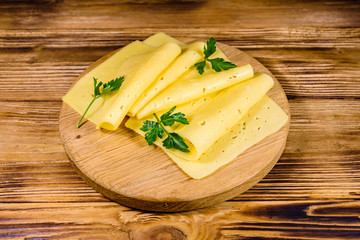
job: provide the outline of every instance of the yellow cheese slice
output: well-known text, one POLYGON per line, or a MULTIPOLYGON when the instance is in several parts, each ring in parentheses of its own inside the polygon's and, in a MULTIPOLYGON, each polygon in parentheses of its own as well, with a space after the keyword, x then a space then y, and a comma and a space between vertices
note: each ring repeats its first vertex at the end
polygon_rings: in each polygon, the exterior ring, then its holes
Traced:
POLYGON ((170 42, 178 44, 180 46, 185 46, 185 43, 181 42, 174 38, 162 32, 159 32, 149 37, 142 42, 150 46, 157 47, 158 47, 166 43, 168 43, 170 42))
MULTIPOLYGON (((244 151, 257 143, 266 137, 276 132, 285 124, 288 119, 288 117, 284 111, 275 102, 265 95, 261 100, 251 107, 247 113, 231 128, 221 137, 196 161, 188 161, 176 155, 171 151, 162 147, 161 141, 157 140, 156 144, 162 148, 165 152, 186 174, 195 179, 199 179, 204 178, 231 161, 244 151)), ((144 137, 145 133, 139 129, 142 125, 142 121, 135 118, 130 118, 125 125, 144 137)))
MULTIPOLYGON (((188 72, 184 73, 181 77, 181 80, 178 81, 180 81, 188 79, 194 79, 201 76, 198 72, 194 66, 190 68, 188 72)), ((230 61, 224 53, 223 53, 219 47, 217 47, 215 53, 212 54, 210 58, 222 58, 226 61, 230 61)), ((210 63, 208 61, 205 66, 203 75, 210 74, 208 73, 213 73, 214 71, 211 67, 210 63)), ((202 44, 198 47, 201 47, 200 53, 203 54, 203 48, 205 43, 198 42, 193 44, 202 44)), ((192 46, 190 45, 186 45, 183 49, 189 46, 192 46)))
POLYGON ((255 104, 243 118, 211 147, 198 161, 187 161, 167 151, 166 152, 170 157, 186 174, 195 179, 200 179, 206 177, 234 159, 244 151, 268 136, 278 131, 287 121, 288 117, 284 111, 272 100, 268 96, 264 96, 262 100, 255 104))
POLYGON ((210 103, 203 107, 192 116, 188 117, 189 125, 182 125, 175 131, 181 136, 189 142, 194 147, 189 154, 181 151, 174 151, 174 154, 188 160, 197 160, 203 153, 209 149, 211 145, 239 121, 254 104, 259 101, 274 84, 273 80, 268 74, 256 74, 255 77, 249 80, 228 88, 219 93, 210 103))
POLYGON ((201 97, 220 90, 250 78, 253 76, 253 68, 248 64, 243 66, 230 69, 225 71, 217 72, 201 75, 197 77, 183 80, 177 81, 161 92, 156 96, 137 113, 137 118, 141 119, 153 113, 168 109, 172 107, 201 97))
MULTIPOLYGON (((93 98, 94 90, 94 85, 93 76, 104 83, 105 83, 117 77, 118 71, 121 65, 131 57, 148 53, 154 49, 154 47, 151 47, 139 41, 135 41, 120 49, 114 54, 106 60, 90 71, 79 79, 73 87, 68 91, 66 95, 62 98, 64 102, 71 106, 74 110, 81 114, 83 114, 88 105, 93 98)), ((98 111, 103 104, 104 100, 103 98, 97 99, 89 110, 86 116, 89 120, 98 125, 101 120, 93 117, 89 118, 88 116, 92 116, 96 112, 98 111)))
MULTIPOLYGON (((265 74, 256 74, 256 76, 252 79, 228 88, 222 91, 217 95, 213 97, 211 101, 193 114, 189 116, 184 112, 189 122, 189 125, 181 125, 175 130, 184 140, 189 147, 190 153, 186 153, 175 149, 166 149, 162 146, 162 142, 159 138, 155 143, 166 151, 189 161, 196 161, 205 152, 223 135, 240 120, 253 105, 260 100, 273 85, 273 81, 271 77, 265 74)), ((154 120, 152 115, 151 117, 139 120, 131 118, 126 122, 125 126, 136 131, 137 128, 140 128, 145 120, 154 120)), ((174 111, 177 112, 182 109, 179 108, 174 111)), ((187 106, 192 105, 187 103, 187 106)), ((162 115, 159 112, 158 116, 162 115)))
POLYGON ((157 94, 179 78, 183 74, 190 69, 193 65, 201 60, 203 56, 202 57, 201 51, 205 43, 194 43, 189 46, 186 51, 185 51, 174 60, 169 67, 164 70, 157 78, 141 95, 135 103, 130 110, 128 114, 129 116, 133 116, 150 100, 157 94))
MULTIPOLYGON (((106 82, 115 77, 124 75, 125 79, 119 90, 109 94, 105 95, 102 99, 98 99, 95 105, 91 108, 86 117, 97 125, 97 127, 104 128, 110 130, 114 130, 118 127, 130 108, 140 95, 156 78, 181 52, 181 48, 176 43, 166 43, 157 48, 151 47, 145 44, 140 45, 143 49, 142 54, 134 54, 121 63, 117 68, 117 73, 111 78, 103 81, 106 82)), ((76 96, 72 93, 70 98, 64 97, 67 102, 72 106, 83 100, 81 97, 84 94, 92 95, 93 89, 93 85, 88 84, 87 88, 81 90, 81 94, 80 96, 76 96)), ((102 65, 102 71, 109 70, 105 61, 102 65)), ((85 108, 80 109, 79 113, 83 113, 85 108)), ((86 105, 91 101, 87 101, 84 105, 86 105)))

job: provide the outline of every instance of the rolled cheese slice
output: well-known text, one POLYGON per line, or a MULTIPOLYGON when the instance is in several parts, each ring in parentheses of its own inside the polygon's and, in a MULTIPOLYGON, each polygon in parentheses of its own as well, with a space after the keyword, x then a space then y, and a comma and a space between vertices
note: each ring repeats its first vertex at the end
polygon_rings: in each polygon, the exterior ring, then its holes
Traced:
POLYGON ((170 42, 178 44, 180 46, 185 46, 185 43, 181 42, 174 38, 162 32, 159 32, 149 37, 142 42, 153 47, 158 47, 166 43, 168 43, 170 42))
MULTIPOLYGON (((135 41, 118 50, 111 56, 80 78, 63 97, 62 100, 69 105, 76 111, 80 114, 84 113, 88 105, 93 98, 94 90, 94 85, 93 76, 104 83, 105 83, 117 77, 118 77, 118 71, 121 65, 130 58, 134 56, 139 55, 146 54, 154 50, 154 47, 151 47, 139 41, 135 41)), ((104 98, 98 98, 94 103, 90 109, 85 117, 92 122, 97 125, 99 125, 101 121, 101 116, 94 114, 100 109, 104 102, 104 98)))
POLYGON ((272 100, 268 96, 264 96, 262 100, 255 104, 242 119, 233 126, 230 130, 211 146, 209 150, 198 159, 198 161, 187 161, 175 155, 168 151, 165 151, 174 162, 189 176, 195 179, 201 179, 211 174, 221 167, 230 162, 247 149, 259 142, 263 139, 279 130, 287 121, 288 117, 284 111, 272 100))
MULTIPOLYGON (((99 79, 105 83, 116 77, 125 76, 125 79, 120 89, 104 96, 103 98, 95 101, 95 106, 92 106, 86 117, 97 125, 98 128, 102 128, 110 130, 115 130, 120 124, 131 107, 140 95, 156 78, 181 52, 181 48, 175 43, 166 43, 157 48, 151 47, 145 44, 139 45, 144 50, 142 51, 135 50, 141 53, 134 54, 123 61, 120 65, 116 67, 117 71, 111 78, 109 74, 107 79, 99 79)), ((91 88, 89 84, 87 89, 80 90, 86 92, 90 97, 93 92, 93 83, 91 79, 91 88)), ((75 95, 75 98, 65 99, 71 106, 80 100, 75 95)), ((102 71, 108 70, 106 61, 102 64, 103 68, 102 71)), ((84 105, 86 105, 91 101, 87 101, 84 105)), ((82 114, 83 110, 78 112, 82 114)), ((93 74, 88 78, 92 78, 93 74)))
POLYGON ((194 78, 185 79, 177 81, 165 89, 156 96, 139 111, 135 116, 140 119, 150 115, 155 112, 159 112, 170 108, 176 105, 179 105, 223 89, 253 77, 253 70, 250 64, 248 64, 243 66, 230 69, 225 71, 217 72, 213 72, 208 74, 200 75, 194 78))
MULTIPOLYGON (((265 95, 261 100, 251 107, 247 113, 231 128, 210 147, 197 161, 188 161, 178 156, 168 149, 166 149, 161 145, 161 141, 157 140, 156 144, 161 147, 168 156, 189 176, 195 179, 200 179, 206 177, 234 159, 244 151, 268 136, 278 131, 287 121, 288 117, 284 111, 275 102, 265 95)), ((145 133, 139 129, 141 128, 143 122, 135 118, 130 118, 125 125, 144 137, 145 133)))
MULTIPOLYGON (((191 68, 190 68, 188 72, 181 76, 181 80, 192 79, 193 79, 197 78, 201 76, 198 72, 194 66, 191 68)), ((210 56, 211 59, 216 58, 222 58, 226 61, 230 61, 227 56, 223 53, 219 47, 217 47, 215 52, 210 56)), ((210 63, 208 62, 206 62, 206 66, 204 69, 204 73, 201 75, 207 75, 205 74, 213 73, 214 71, 212 68, 210 63)), ((205 44, 203 42, 202 45, 201 54, 203 54, 203 48, 205 44)), ((189 46, 192 46, 190 45, 186 45, 186 46, 182 48, 185 49, 189 46)))
POLYGON ((123 64, 118 71, 118 75, 125 75, 125 79, 121 87, 116 93, 114 98, 110 101, 106 101, 102 108, 102 120, 99 126, 100 128, 104 128, 110 130, 116 130, 134 103, 140 95, 156 78, 181 52, 180 47, 174 43, 166 43, 155 49, 151 52, 142 56, 135 56, 131 59, 123 64))
POLYGON ((231 87, 224 90, 220 93, 208 104, 192 116, 188 117, 189 125, 182 125, 175 131, 194 146, 190 153, 186 153, 179 151, 174 151, 174 154, 187 160, 193 161, 198 159, 209 149, 211 145, 223 135, 240 120, 253 105, 259 101, 274 84, 273 80, 268 74, 256 74, 254 78, 231 87))
MULTIPOLYGON (((189 161, 197 161, 211 146, 215 142, 240 120, 254 104, 260 100, 273 85, 273 81, 271 77, 265 74, 257 74, 254 78, 226 89, 209 99, 208 103, 201 106, 201 101, 199 104, 200 108, 196 109, 196 114, 192 114, 194 110, 191 108, 191 104, 185 104, 174 112, 184 111, 185 115, 189 121, 189 125, 180 125, 180 127, 175 129, 170 129, 180 135, 189 147, 190 152, 186 153, 175 149, 165 149, 162 145, 162 140, 158 139, 155 143, 165 151, 189 161)), ((139 119, 131 118, 126 122, 125 126, 135 131, 140 128, 145 120, 154 120, 153 115, 140 120, 139 119)), ((140 131, 141 136, 146 134, 140 131)), ((159 117, 162 113, 158 113, 159 117)))
POLYGON ((185 51, 174 60, 169 67, 164 70, 157 78, 141 95, 135 103, 130 110, 128 114, 129 116, 133 116, 148 102, 157 94, 179 78, 182 75, 190 69, 193 65, 201 60, 203 56, 202 57, 201 51, 205 43, 194 43, 189 46, 186 51, 185 51))

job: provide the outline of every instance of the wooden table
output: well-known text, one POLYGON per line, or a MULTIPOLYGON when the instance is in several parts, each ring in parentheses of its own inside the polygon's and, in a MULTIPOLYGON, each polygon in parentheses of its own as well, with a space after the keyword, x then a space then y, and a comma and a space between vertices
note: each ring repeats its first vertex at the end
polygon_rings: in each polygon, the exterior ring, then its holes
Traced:
POLYGON ((0 224, 0 238, 9 239, 229 239, 360 239, 360 22, 360 3, 356 1, 226 1, 168 1, 162 0, 140 1, 59 1, 46 0, 42 1, 0 1, 0 224), (60 140, 58 129, 58 120, 61 98, 78 75, 97 59, 109 52, 123 46, 136 39, 143 39, 160 30, 175 37, 206 38, 214 36, 217 40, 245 51, 260 61, 273 72, 282 85, 289 99, 292 115, 290 132, 284 153, 275 168, 259 183, 243 194, 229 201, 211 207, 190 212, 163 214, 133 210, 108 200, 84 183, 71 167, 60 140))

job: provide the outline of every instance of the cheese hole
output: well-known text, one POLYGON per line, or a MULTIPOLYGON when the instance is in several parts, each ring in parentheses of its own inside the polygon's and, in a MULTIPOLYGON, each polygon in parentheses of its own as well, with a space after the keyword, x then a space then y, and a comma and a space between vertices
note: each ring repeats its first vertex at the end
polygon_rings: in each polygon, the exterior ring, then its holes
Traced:
POLYGON ((259 130, 260 130, 260 126, 256 129, 259 130))
POLYGON ((164 79, 163 75, 160 79, 160 80, 164 80, 164 79))
POLYGON ((110 114, 109 116, 111 119, 112 115, 112 114, 110 114))
POLYGON ((238 113, 241 114, 241 110, 239 109, 238 108, 238 113))
POLYGON ((187 70, 189 68, 187 66, 183 69, 187 70))
POLYGON ((206 91, 206 88, 203 88, 203 93, 207 92, 206 91))
POLYGON ((203 126, 206 124, 206 121, 204 120, 200 122, 200 125, 203 126))
POLYGON ((269 105, 267 108, 268 109, 270 109, 269 105))
POLYGON ((120 106, 120 110, 123 110, 123 106, 120 106))

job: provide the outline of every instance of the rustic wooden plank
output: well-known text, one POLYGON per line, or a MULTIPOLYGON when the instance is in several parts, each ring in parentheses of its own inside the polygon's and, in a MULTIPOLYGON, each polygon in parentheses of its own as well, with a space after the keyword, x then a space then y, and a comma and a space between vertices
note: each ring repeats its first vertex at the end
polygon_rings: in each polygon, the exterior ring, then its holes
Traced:
MULTIPOLYGON (((349 97, 356 98, 360 97, 360 83, 359 79, 360 71, 358 64, 360 60, 360 53, 359 48, 355 49, 345 48, 305 49, 283 48, 281 49, 249 49, 245 51, 253 56, 265 65, 279 80, 289 98, 300 97, 313 97, 340 98, 349 97)), ((93 62, 115 48, 111 47, 82 47, 80 48, 39 48, 23 50, 5 50, 0 52, 0 92, 1 90, 0 100, 20 101, 25 100, 45 100, 58 101, 67 91, 74 80, 93 62)))
POLYGON ((0 5, 1 12, 0 23, 4 29, 14 29, 18 28, 27 29, 41 28, 45 29, 50 27, 57 28, 101 28, 112 27, 116 28, 151 27, 161 27, 176 28, 185 25, 189 25, 200 28, 212 27, 220 29, 228 25, 245 28, 262 25, 266 27, 281 26, 285 23, 290 26, 295 25, 321 26, 325 24, 339 27, 359 25, 359 12, 360 6, 357 1, 294 1, 290 4, 285 0, 269 1, 264 0, 240 2, 235 0, 222 2, 216 1, 195 1, 185 0, 173 2, 155 0, 149 1, 128 1, 122 2, 114 1, 42 1, 36 4, 27 1, 15 2, 7 1, 0 5), (340 14, 344 11, 348 14, 340 14))
POLYGON ((153 27, 145 28, 132 28, 128 29, 124 28, 97 28, 85 29, 81 28, 73 29, 62 28, 40 29, 34 29, 30 31, 22 29, 0 29, 0 48, 65 48, 98 47, 118 47, 126 44, 131 41, 144 39, 150 35, 160 31, 165 32, 170 35, 182 39, 207 39, 212 36, 226 44, 243 49, 293 48, 353 48, 360 45, 360 28, 354 26, 350 27, 308 26, 276 27, 270 28, 260 27, 244 29, 240 31, 235 31, 233 26, 223 26, 221 29, 213 27, 209 27, 204 29, 193 27, 177 27, 176 29, 165 27, 157 28, 153 27))
POLYGON ((0 237, 54 238, 71 239, 91 236, 97 239, 131 239, 135 240, 158 239, 272 239, 280 238, 287 239, 359 239, 360 223, 358 210, 360 206, 358 202, 306 201, 291 201, 265 202, 249 201, 245 204, 238 202, 230 202, 222 203, 212 207, 189 212, 179 213, 159 214, 142 212, 128 209, 114 203, 0 203, 0 229, 1 227, 0 237))
MULTIPOLYGON (((284 153, 275 167, 263 180, 248 191, 233 200, 244 202, 249 201, 309 200, 313 199, 326 200, 360 200, 360 152, 358 148, 360 141, 360 101, 355 99, 292 99, 290 103, 292 116, 289 135, 284 153)), ((0 202, 41 202, 104 201, 102 197, 85 184, 77 175, 71 167, 65 154, 58 133, 58 114, 61 106, 61 102, 0 102, 0 136, 2 136, 0 147, 0 202)))
POLYGON ((47 238, 76 239, 147 239, 151 238, 205 239, 359 239, 360 154, 359 149, 359 90, 360 1, 354 1, 250 1, 194 1, 190 0, 172 1, 153 0, 147 1, 73 1, 67 0, 17 1, 0 1, 0 226, 0 239, 43 239, 47 238), (142 39, 157 31, 164 31, 176 37, 201 38, 215 37, 220 41, 245 51, 258 59, 275 74, 291 99, 292 125, 285 152, 276 166, 266 178, 247 192, 230 201, 213 207, 187 213, 167 214, 154 214, 130 210, 107 200, 86 185, 71 168, 60 143, 57 121, 61 97, 76 77, 88 66, 103 55, 136 39, 142 39))

